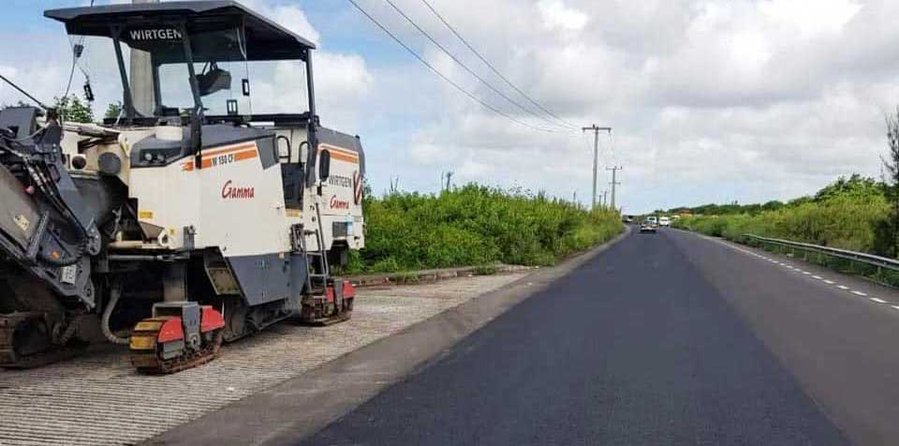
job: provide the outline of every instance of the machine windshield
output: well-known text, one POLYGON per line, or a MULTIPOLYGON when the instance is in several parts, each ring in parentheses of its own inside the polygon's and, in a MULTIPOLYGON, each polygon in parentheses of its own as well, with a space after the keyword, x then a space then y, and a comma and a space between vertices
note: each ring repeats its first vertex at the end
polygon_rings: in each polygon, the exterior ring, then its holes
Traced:
MULTIPOLYGON (((248 118, 253 115, 263 115, 275 113, 302 113, 307 110, 305 88, 306 72, 303 60, 249 61, 245 32, 242 25, 212 30, 187 30, 181 25, 145 27, 110 27, 110 35, 121 89, 122 105, 118 119, 178 117, 192 110, 202 116, 224 116, 248 118)), ((75 54, 80 57, 91 48, 94 52, 103 51, 107 66, 111 57, 99 44, 86 45, 84 36, 71 36, 75 54)), ((96 66, 97 54, 92 54, 82 58, 96 60, 90 64, 96 66)), ((95 37, 87 41, 101 39, 107 39, 95 37)))

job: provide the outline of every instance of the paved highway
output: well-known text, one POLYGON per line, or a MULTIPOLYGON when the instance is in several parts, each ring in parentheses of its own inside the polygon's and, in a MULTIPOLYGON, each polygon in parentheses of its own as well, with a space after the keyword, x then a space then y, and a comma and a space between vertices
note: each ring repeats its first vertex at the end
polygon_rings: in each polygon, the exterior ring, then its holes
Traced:
POLYGON ((631 235, 466 338, 449 351, 307 439, 304 444, 751 444, 764 445, 899 444, 899 352, 896 348, 899 319, 899 295, 895 291, 788 259, 669 229, 658 234, 631 235))

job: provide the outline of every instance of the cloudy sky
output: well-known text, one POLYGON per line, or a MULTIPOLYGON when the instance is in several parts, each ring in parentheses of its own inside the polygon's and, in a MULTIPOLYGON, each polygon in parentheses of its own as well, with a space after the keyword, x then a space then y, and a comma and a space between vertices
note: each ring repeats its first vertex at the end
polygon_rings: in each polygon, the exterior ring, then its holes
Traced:
MULTIPOLYGON (((609 188, 607 166, 622 165, 619 201, 627 213, 710 202, 753 202, 788 198, 810 193, 842 174, 880 175, 880 155, 885 153, 884 117, 899 104, 899 35, 899 2, 884 0, 742 0, 738 1, 618 0, 428 0, 474 47, 519 89, 570 126, 612 125, 613 135, 600 137, 600 190, 609 188)), ((471 75, 406 22, 385 0, 356 1, 451 80, 506 116, 496 114, 441 80, 344 0, 246 0, 249 5, 319 44, 316 78, 319 113, 324 125, 361 136, 368 155, 368 175, 376 191, 383 191, 394 178, 402 190, 438 191, 442 172, 453 171, 455 184, 474 182, 536 190, 589 203, 591 186, 592 138, 548 115, 506 84, 463 45, 420 0, 392 0, 395 5, 494 88, 519 105, 511 103, 471 75)), ((69 43, 61 25, 40 17, 44 8, 84 5, 84 0, 4 0, 5 13, 0 19, 0 69, 46 99, 64 91, 70 63, 69 43)), ((100 110, 115 96, 115 83, 92 73, 100 110)), ((0 85, 0 104, 20 99, 11 88, 0 85)), ((76 91, 84 80, 78 72, 75 79, 76 91)))

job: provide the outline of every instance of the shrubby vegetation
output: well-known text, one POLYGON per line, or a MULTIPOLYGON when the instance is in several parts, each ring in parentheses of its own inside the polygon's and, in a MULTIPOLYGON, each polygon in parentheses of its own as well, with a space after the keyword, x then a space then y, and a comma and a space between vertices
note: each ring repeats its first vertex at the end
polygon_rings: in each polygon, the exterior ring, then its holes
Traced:
POLYGON ((52 106, 56 108, 63 120, 68 122, 89 123, 94 121, 94 115, 89 102, 83 100, 78 96, 73 94, 69 96, 59 97, 55 97, 52 106))
POLYGON ((401 192, 392 192, 380 198, 366 198, 364 205, 366 224, 366 247, 362 251, 351 253, 349 272, 387 272, 404 270, 492 264, 498 262, 510 264, 539 265, 551 264, 568 255, 608 240, 623 230, 618 214, 610 211, 587 211, 569 202, 515 190, 506 190, 472 184, 436 195, 401 192))
POLYGON ((744 234, 752 234, 884 255, 890 255, 889 232, 886 227, 890 213, 890 207, 887 197, 888 188, 884 183, 857 175, 847 178, 842 177, 819 191, 813 196, 802 197, 776 206, 768 206, 767 210, 757 205, 740 206, 729 209, 729 213, 717 215, 707 214, 681 218, 675 225, 691 230, 744 243, 744 234))
MULTIPOLYGON (((61 97, 53 97, 53 103, 49 107, 55 107, 64 121, 84 123, 89 123, 94 121, 94 116, 89 102, 74 94, 61 97)), ((19 107, 26 106, 35 106, 33 104, 19 100, 14 104, 0 104, 0 109, 13 106, 19 107)))

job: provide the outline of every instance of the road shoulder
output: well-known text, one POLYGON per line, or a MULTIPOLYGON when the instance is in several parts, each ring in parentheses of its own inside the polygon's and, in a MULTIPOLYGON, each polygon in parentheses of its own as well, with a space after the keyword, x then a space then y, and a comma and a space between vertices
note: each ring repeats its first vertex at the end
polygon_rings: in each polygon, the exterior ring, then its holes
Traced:
POLYGON ((312 434, 377 394, 382 390, 439 357, 456 343, 493 319, 570 272, 630 234, 629 229, 609 242, 554 267, 541 269, 499 290, 488 293, 336 359, 315 369, 168 431, 146 442, 150 445, 201 444, 264 444, 268 445, 289 444, 312 434))
POLYGON ((691 233, 671 233, 690 261, 704 272, 706 277, 749 324, 755 333, 797 379, 804 390, 841 431, 855 444, 892 444, 891 439, 899 438, 899 426, 894 422, 899 413, 899 388, 895 384, 895 370, 899 369, 899 357, 895 353, 894 336, 899 319, 899 312, 889 304, 870 301, 875 292, 865 287, 877 288, 877 295, 887 302, 899 301, 896 291, 857 278, 826 270, 798 260, 772 255, 691 233), (856 295, 853 291, 865 290, 865 296, 856 295), (834 287, 844 283, 848 289, 834 287))

